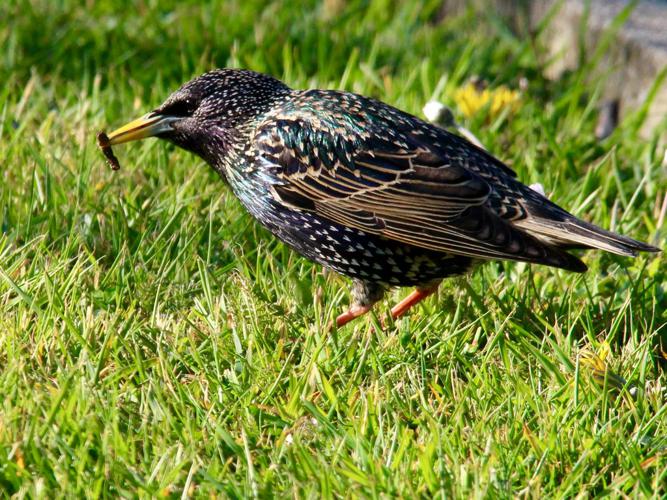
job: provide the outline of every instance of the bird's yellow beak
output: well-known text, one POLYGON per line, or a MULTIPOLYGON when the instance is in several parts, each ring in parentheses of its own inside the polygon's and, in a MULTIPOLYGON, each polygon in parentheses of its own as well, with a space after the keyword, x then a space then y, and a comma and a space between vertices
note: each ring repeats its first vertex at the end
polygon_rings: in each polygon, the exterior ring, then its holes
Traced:
POLYGON ((161 133, 167 132, 172 130, 172 123, 181 119, 180 117, 169 116, 151 112, 115 130, 108 135, 109 143, 111 146, 155 136, 161 133))

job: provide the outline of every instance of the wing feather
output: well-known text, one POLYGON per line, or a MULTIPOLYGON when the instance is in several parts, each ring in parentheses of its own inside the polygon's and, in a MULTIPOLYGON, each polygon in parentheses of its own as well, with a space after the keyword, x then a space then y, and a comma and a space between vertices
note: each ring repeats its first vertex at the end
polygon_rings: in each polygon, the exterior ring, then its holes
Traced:
POLYGON ((315 212, 327 219, 350 227, 426 249, 485 259, 495 258, 532 261, 581 270, 582 263, 565 252, 551 247, 515 227, 508 218, 520 216, 522 209, 514 199, 508 204, 489 181, 494 175, 512 183, 511 172, 507 167, 493 172, 493 164, 468 168, 475 158, 466 158, 461 151, 435 147, 420 134, 405 130, 387 129, 368 120, 356 128, 327 127, 323 121, 295 113, 277 120, 268 120, 258 128, 254 140, 261 162, 260 168, 267 169, 275 180, 272 188, 274 196, 282 202, 298 209, 315 212), (358 133, 369 128, 371 133, 358 133))

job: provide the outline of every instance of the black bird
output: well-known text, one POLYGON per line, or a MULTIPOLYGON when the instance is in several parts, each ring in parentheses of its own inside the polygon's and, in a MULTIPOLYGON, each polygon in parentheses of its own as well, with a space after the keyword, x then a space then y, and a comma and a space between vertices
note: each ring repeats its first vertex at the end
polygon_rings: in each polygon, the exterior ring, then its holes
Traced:
POLYGON ((585 264, 566 250, 577 248, 595 248, 630 257, 641 251, 657 252, 655 247, 602 229, 579 219, 517 180, 515 173, 502 162, 462 138, 379 101, 351 93, 333 90, 293 90, 275 78, 246 70, 224 69, 211 71, 185 84, 155 110, 109 134, 110 146, 156 135, 200 156, 218 172, 246 208, 268 230, 300 254, 353 279, 353 302, 349 310, 337 318, 338 327, 367 312, 391 286, 414 286, 417 290, 392 309, 394 319, 435 291, 442 278, 467 272, 474 264, 494 258, 543 264, 576 272, 586 271, 585 264))

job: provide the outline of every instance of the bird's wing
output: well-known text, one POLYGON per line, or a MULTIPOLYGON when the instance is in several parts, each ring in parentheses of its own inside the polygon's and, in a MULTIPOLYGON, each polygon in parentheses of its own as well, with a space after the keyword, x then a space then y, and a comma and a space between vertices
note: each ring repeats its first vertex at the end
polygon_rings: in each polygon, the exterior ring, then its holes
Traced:
MULTIPOLYGON (((477 173, 467 165, 471 158, 447 154, 447 149, 435 148, 421 137, 396 130, 370 130, 360 127, 356 133, 349 127, 327 127, 324 123, 298 117, 284 117, 268 120, 258 128, 254 140, 261 168, 273 178, 272 192, 277 201, 298 209, 311 211, 340 224, 422 248, 478 258, 497 258, 541 262, 560 267, 573 267, 572 257, 559 250, 551 248, 515 227, 497 208, 501 199, 483 173, 477 173)), ((504 209, 517 211, 515 200, 508 200, 504 209)))

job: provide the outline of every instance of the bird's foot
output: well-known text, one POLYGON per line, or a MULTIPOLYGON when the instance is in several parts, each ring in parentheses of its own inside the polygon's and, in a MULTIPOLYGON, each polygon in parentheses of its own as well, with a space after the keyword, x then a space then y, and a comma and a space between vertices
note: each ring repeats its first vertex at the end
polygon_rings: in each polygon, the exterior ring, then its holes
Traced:
MULTIPOLYGON (((345 325, 354 319, 359 317, 370 311, 373 305, 383 297, 386 290, 386 286, 376 282, 372 282, 355 279, 353 282, 352 294, 353 298, 352 303, 348 311, 338 316, 336 320, 336 326, 339 328, 345 325)), ((334 325, 330 325, 330 331, 334 325)))
POLYGON ((364 306, 356 305, 352 305, 349 310, 339 315, 336 319, 336 327, 340 328, 348 323, 354 319, 365 314, 371 310, 372 305, 364 306))
POLYGON ((418 288, 391 309, 391 317, 395 320, 407 313, 407 311, 417 304, 437 291, 439 283, 428 287, 418 288))

